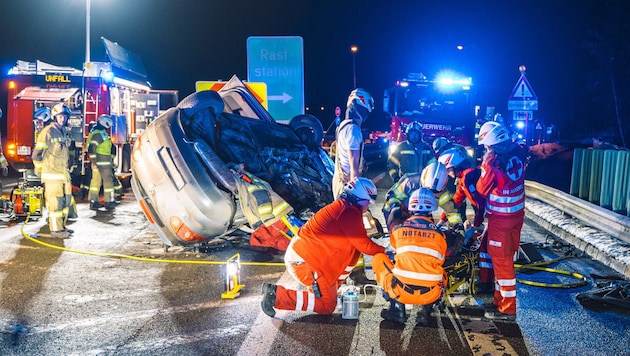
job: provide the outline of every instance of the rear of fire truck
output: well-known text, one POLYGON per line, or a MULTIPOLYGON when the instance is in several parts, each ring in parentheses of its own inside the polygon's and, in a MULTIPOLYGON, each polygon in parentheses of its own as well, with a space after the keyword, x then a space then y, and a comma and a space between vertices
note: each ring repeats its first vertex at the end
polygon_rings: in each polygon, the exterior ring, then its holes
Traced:
POLYGON ((9 71, 8 86, 6 159, 12 167, 23 174, 16 189, 11 195, 11 201, 22 206, 16 206, 17 216, 29 214, 35 217, 41 214, 41 184, 38 177, 34 175, 31 156, 37 134, 43 127, 34 117, 34 113, 43 107, 51 108, 58 103, 65 103, 71 110, 71 116, 68 122, 68 132, 72 136, 75 146, 70 164, 72 181, 74 186, 89 185, 91 173, 86 143, 89 131, 101 114, 111 115, 114 123, 109 133, 115 148, 113 154, 116 173, 124 184, 131 171, 131 152, 134 141, 162 111, 177 104, 178 100, 177 91, 151 90, 143 66, 138 56, 103 37, 103 41, 110 62, 87 62, 82 70, 70 67, 53 65, 40 61, 32 62, 20 61, 9 71))
POLYGON ((438 137, 444 137, 466 146, 473 144, 475 117, 476 109, 473 102, 472 79, 450 71, 444 71, 437 74, 432 80, 420 73, 411 73, 405 78, 396 82, 394 87, 386 89, 384 93, 383 109, 391 121, 390 144, 390 150, 405 139, 405 129, 411 122, 416 121, 422 125, 424 134, 424 140, 429 143, 438 137))

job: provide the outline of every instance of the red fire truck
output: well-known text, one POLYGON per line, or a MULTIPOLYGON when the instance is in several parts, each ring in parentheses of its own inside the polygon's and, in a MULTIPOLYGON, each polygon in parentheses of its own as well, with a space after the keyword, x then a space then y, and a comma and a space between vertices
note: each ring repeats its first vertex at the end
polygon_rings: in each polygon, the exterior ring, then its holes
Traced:
POLYGON ((394 145, 405 140, 405 127, 413 121, 418 121, 423 127, 425 141, 430 142, 437 137, 446 137, 456 142, 467 146, 471 144, 474 135, 475 115, 478 109, 473 102, 472 79, 450 71, 439 72, 434 79, 429 79, 421 73, 410 73, 407 78, 397 81, 394 87, 384 90, 384 111, 391 120, 390 145, 394 145))
POLYGON ((89 126, 102 114, 110 114, 114 122, 111 132, 112 141, 116 147, 115 165, 117 169, 117 174, 123 178, 130 172, 130 162, 131 148, 135 139, 162 110, 177 105, 178 99, 178 91, 152 90, 148 81, 141 61, 137 55, 106 39, 102 38, 110 62, 87 62, 83 71, 70 67, 52 65, 41 61, 32 62, 18 61, 8 74, 7 137, 5 155, 11 166, 18 171, 26 172, 33 168, 31 155, 34 144, 35 132, 33 117, 35 111, 44 106, 50 108, 60 102, 66 103, 72 111, 68 124, 69 131, 76 143, 74 168, 72 172, 74 184, 86 170, 87 159, 85 141, 89 134, 89 126))

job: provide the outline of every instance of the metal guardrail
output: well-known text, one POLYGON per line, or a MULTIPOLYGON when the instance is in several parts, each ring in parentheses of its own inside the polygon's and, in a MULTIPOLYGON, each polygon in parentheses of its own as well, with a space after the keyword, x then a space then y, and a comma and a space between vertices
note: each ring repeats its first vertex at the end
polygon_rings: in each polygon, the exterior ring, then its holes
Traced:
POLYGON ((572 216, 590 226, 604 232, 625 242, 630 244, 630 218, 616 213, 573 196, 558 190, 533 181, 525 181, 526 197, 539 200, 556 208, 572 216))

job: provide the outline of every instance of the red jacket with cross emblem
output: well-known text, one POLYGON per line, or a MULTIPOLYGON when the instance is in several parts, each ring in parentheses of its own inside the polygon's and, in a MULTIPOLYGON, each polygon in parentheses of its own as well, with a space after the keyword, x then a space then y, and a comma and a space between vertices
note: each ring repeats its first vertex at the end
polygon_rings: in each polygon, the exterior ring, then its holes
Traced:
POLYGON ((481 166, 481 174, 476 186, 477 191, 486 198, 486 213, 491 215, 508 217, 524 215, 525 197, 525 193, 524 184, 527 161, 528 150, 527 146, 519 145, 514 144, 509 151, 504 154, 499 155, 495 153, 487 154, 481 166))

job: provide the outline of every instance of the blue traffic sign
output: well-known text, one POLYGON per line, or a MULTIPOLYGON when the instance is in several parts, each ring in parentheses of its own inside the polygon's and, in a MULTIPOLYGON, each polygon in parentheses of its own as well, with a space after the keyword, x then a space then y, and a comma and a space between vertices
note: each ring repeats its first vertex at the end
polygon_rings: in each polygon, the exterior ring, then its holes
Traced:
POLYGON ((247 37, 247 50, 248 82, 263 82, 267 84, 268 111, 277 121, 286 121, 297 115, 304 114, 304 76, 303 43, 302 37, 296 36, 271 36, 267 37, 247 37))

